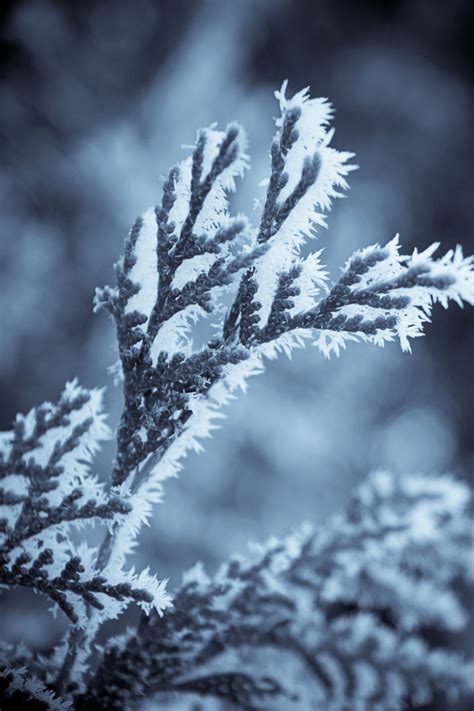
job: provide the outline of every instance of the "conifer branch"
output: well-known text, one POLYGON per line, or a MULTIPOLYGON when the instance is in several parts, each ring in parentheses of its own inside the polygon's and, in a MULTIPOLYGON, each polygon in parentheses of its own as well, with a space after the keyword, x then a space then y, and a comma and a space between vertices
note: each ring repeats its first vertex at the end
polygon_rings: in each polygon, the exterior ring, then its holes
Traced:
POLYGON ((102 393, 69 383, 56 404, 46 403, 17 418, 11 432, 0 435, 0 585, 29 587, 49 598, 69 618, 70 631, 48 660, 5 646, 0 671, 5 694, 22 702, 33 699, 57 707, 129 706, 147 694, 192 693, 232 701, 247 709, 279 708, 377 709, 402 708, 407 699, 416 704, 439 693, 467 694, 472 688, 469 664, 442 648, 432 648, 424 638, 425 627, 461 629, 466 617, 453 587, 457 580, 467 582, 466 488, 451 479, 396 478, 381 473, 364 484, 346 517, 336 519, 326 531, 304 531, 282 542, 272 541, 248 560, 231 561, 211 580, 199 566, 187 575, 172 604, 163 579, 125 567, 140 532, 163 497, 163 481, 177 474, 189 449, 200 450, 200 439, 210 434, 223 406, 279 352, 289 353, 309 340, 326 356, 337 354, 352 340, 381 345, 396 338, 407 352, 412 338, 421 336, 435 303, 474 304, 473 259, 464 257, 459 247, 436 259, 437 244, 402 256, 397 239, 356 252, 346 263, 339 278, 331 282, 318 253, 307 248, 334 201, 347 187, 353 154, 332 149, 331 108, 326 99, 311 99, 306 89, 287 99, 286 82, 277 94, 281 113, 270 152, 270 173, 260 223, 253 227, 245 217, 230 215, 229 196, 248 167, 244 131, 234 123, 221 132, 212 127, 199 131, 192 154, 169 171, 160 204, 139 216, 126 237, 123 254, 115 266, 116 286, 97 289, 93 308, 105 308, 114 319, 119 361, 112 369, 123 388, 123 408, 116 436, 116 454, 110 478, 102 483, 89 470, 97 450, 109 433, 102 411, 102 393), (109 643, 94 671, 92 653, 102 624, 119 616, 133 602, 149 615, 132 634, 109 643), (106 533, 98 546, 78 545, 71 531, 89 523, 103 523, 106 533), (274 656, 283 655, 288 673, 275 679, 274 656))

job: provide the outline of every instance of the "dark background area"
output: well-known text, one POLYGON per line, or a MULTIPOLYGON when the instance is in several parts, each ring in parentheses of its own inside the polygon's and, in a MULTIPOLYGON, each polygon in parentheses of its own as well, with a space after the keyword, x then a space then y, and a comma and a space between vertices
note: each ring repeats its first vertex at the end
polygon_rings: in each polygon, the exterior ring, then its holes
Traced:
MULTIPOLYGON (((192 143, 197 127, 213 122, 241 121, 248 131, 253 169, 236 196, 235 207, 253 217, 252 202, 267 171, 268 153, 277 108, 271 94, 288 77, 291 92, 310 84, 313 95, 327 96, 336 105, 334 146, 355 151, 360 170, 351 176, 349 198, 337 202, 319 241, 334 274, 354 249, 400 234, 406 251, 440 240, 444 251, 461 242, 467 254, 474 252, 474 225, 472 128, 473 124, 473 2, 297 0, 54 2, 4 2, 1 7, 0 129, 2 157, 0 171, 0 275, 2 306, 0 354, 1 429, 8 429, 15 413, 58 395, 65 381, 77 375, 86 386, 110 385, 107 397, 112 425, 117 421, 121 399, 105 370, 115 359, 112 327, 104 315, 91 314, 94 287, 113 281, 112 263, 120 253, 122 239, 136 215, 160 198, 161 178, 171 163, 186 155, 179 146, 192 143)), ((312 348, 269 365, 267 374, 251 382, 249 393, 229 408, 227 421, 199 457, 191 455, 180 480, 169 482, 152 530, 144 535, 141 557, 175 585, 182 570, 201 558, 212 568, 233 550, 244 550, 248 540, 283 534, 306 518, 319 523, 343 506, 354 486, 370 470, 381 466, 402 471, 451 472, 468 479, 474 459, 472 412, 474 339, 472 310, 452 306, 447 312, 438 306, 425 338, 416 340, 409 358, 394 343, 382 350, 354 345, 337 360, 326 361, 312 348)), ((47 646, 60 632, 59 622, 45 628, 46 612, 36 613, 26 633, 34 645, 47 646)), ((96 466, 105 477, 114 453, 110 444, 96 466)), ((19 631, 12 622, 6 633, 16 639, 19 631)))

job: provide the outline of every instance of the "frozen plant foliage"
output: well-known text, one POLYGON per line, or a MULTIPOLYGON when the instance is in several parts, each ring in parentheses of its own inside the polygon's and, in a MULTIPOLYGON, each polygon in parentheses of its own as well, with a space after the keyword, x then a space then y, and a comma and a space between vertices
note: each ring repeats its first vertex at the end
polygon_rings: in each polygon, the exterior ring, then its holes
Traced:
POLYGON ((110 644, 84 702, 98 701, 121 708, 134 699, 158 692, 157 703, 163 703, 171 691, 186 691, 233 701, 241 709, 353 710, 388 711, 401 708, 407 700, 419 705, 431 701, 436 690, 447 690, 452 701, 462 692, 474 691, 474 666, 457 655, 423 641, 423 634, 429 627, 449 631, 463 627, 466 615, 451 587, 453 581, 472 577, 467 487, 451 478, 395 477, 383 471, 368 478, 351 501, 346 514, 335 518, 318 531, 306 526, 282 542, 274 539, 261 546, 254 546, 248 558, 235 557, 210 579, 199 564, 184 575, 182 587, 175 595, 173 609, 161 618, 156 615, 144 618, 140 628, 110 644))
POLYGON ((197 568, 171 603, 164 580, 126 566, 142 526, 149 521, 166 479, 177 474, 187 451, 201 448, 200 439, 210 435, 222 408, 252 375, 262 371, 264 360, 311 342, 327 357, 355 339, 381 345, 397 338, 405 351, 430 318, 433 303, 474 303, 473 261, 457 249, 436 260, 437 243, 424 251, 402 256, 397 239, 355 252, 333 284, 321 262, 321 253, 307 249, 333 200, 346 189, 352 154, 332 149, 331 108, 325 99, 310 99, 307 89, 288 99, 285 84, 276 94, 281 112, 271 150, 271 171, 259 225, 255 227, 243 216, 230 215, 228 196, 249 165, 242 128, 232 123, 223 133, 214 127, 199 131, 192 155, 172 168, 164 183, 161 204, 137 219, 126 239, 124 253, 116 265, 117 286, 98 289, 93 305, 107 310, 115 321, 119 360, 112 368, 125 397, 110 480, 100 483, 90 471, 93 456, 108 433, 101 407, 101 393, 69 383, 56 405, 45 404, 16 419, 13 430, 1 437, 2 500, 0 582, 4 586, 27 586, 44 595, 70 619, 70 632, 47 659, 6 647, 3 680, 8 693, 72 706, 122 704, 156 691, 180 690, 233 699, 244 708, 274 707, 278 695, 295 704, 323 698, 335 708, 377 708, 400 708, 407 697, 416 703, 437 690, 466 692, 465 666, 443 650, 428 650, 419 634, 425 624, 440 628, 464 625, 464 615, 450 584, 465 577, 466 521, 464 488, 449 480, 393 480, 388 474, 369 481, 358 497, 358 517, 337 520, 328 533, 304 532, 281 544, 273 543, 252 562, 229 565, 213 581, 197 568), (140 646, 128 639, 105 650, 95 679, 96 638, 104 622, 120 615, 131 602, 152 616, 139 627, 140 646), (287 686, 263 673, 278 651, 297 658, 287 686), (96 521, 105 528, 103 542, 95 547, 77 543, 77 528, 96 521), (420 542, 438 533, 441 544, 435 554, 420 556, 420 542), (263 651, 248 661, 246 672, 237 652, 251 643, 263 651), (314 679, 305 691, 300 661, 314 669, 314 679), (147 644, 158 629, 162 647, 147 644), (292 620, 280 626, 284 609, 292 620))
POLYGON ((17 416, 12 433, 3 436, 0 464, 2 479, 2 508, 6 515, 1 521, 2 540, 0 582, 5 585, 20 585, 33 588, 49 597, 76 625, 83 626, 87 621, 87 610, 89 605, 101 611, 107 603, 109 617, 113 616, 113 600, 135 600, 148 607, 153 600, 160 610, 164 602, 155 599, 150 593, 131 585, 134 576, 129 574, 113 581, 97 574, 94 563, 97 553, 83 544, 77 549, 70 536, 72 527, 99 519, 111 521, 130 512, 130 505, 118 495, 108 492, 89 471, 89 464, 101 441, 110 435, 102 411, 102 392, 88 391, 71 382, 67 384, 57 405, 46 403, 33 409, 26 417, 17 416))
POLYGON ((151 514, 151 502, 161 500, 161 482, 179 471, 181 458, 189 448, 201 448, 198 439, 208 435, 219 410, 238 388, 245 388, 247 377, 262 370, 264 357, 274 357, 280 350, 288 353, 309 338, 327 356, 338 352, 350 340, 365 340, 379 345, 398 337, 404 350, 409 350, 409 338, 421 335, 423 323, 429 319, 432 304, 439 300, 445 307, 449 300, 474 302, 472 258, 464 259, 460 248, 435 261, 433 255, 437 245, 409 256, 400 255, 397 238, 382 247, 375 245, 353 255, 332 287, 317 252, 301 257, 303 245, 325 221, 323 213, 347 186, 345 177, 355 166, 349 164, 352 154, 331 149, 330 105, 323 99, 310 99, 307 89, 286 100, 285 84, 277 94, 281 111, 277 133, 271 147, 271 175, 259 227, 253 228, 244 217, 230 217, 227 196, 248 164, 242 130, 232 123, 223 134, 214 129, 200 130, 193 155, 172 168, 164 184, 162 204, 137 220, 126 241, 124 256, 116 264, 117 287, 98 289, 94 305, 108 309, 116 323, 120 362, 114 369, 123 380, 125 404, 118 433, 118 449, 112 483, 132 492, 132 510, 118 535, 123 541, 115 547, 117 558, 128 552, 141 523, 151 514), (201 319, 209 320, 209 340, 201 344, 194 326, 201 319))

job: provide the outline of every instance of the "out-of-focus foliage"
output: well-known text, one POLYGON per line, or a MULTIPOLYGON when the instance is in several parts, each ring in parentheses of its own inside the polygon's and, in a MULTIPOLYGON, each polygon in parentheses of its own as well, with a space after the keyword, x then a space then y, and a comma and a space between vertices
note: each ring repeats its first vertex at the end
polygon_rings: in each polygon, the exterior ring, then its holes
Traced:
POLYGON ((158 694, 148 707, 169 708, 166 699, 183 698, 182 708, 192 708, 186 697, 228 699, 241 709, 285 709, 351 711, 388 711, 400 709, 409 700, 416 706, 432 702, 434 695, 447 693, 445 703, 454 703, 459 694, 474 693, 474 668, 459 656, 424 639, 429 628, 456 630, 465 624, 466 614, 451 587, 454 580, 472 582, 470 521, 467 512, 469 492, 466 486, 448 477, 393 476, 383 471, 368 477, 351 501, 346 514, 315 530, 307 526, 285 540, 272 539, 262 546, 254 545, 248 558, 235 557, 211 579, 199 564, 185 574, 172 611, 160 618, 156 615, 143 619, 141 627, 110 643, 84 701, 125 707, 139 697, 158 694))

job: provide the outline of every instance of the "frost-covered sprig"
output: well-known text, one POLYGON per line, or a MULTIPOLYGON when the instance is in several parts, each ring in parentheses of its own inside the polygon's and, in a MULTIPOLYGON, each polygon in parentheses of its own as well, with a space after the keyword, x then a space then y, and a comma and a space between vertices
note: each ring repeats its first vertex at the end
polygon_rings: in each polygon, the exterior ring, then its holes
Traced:
POLYGON ((474 665, 430 640, 430 630, 445 634, 463 629, 467 616, 455 591, 460 582, 472 583, 472 568, 469 561, 472 542, 468 512, 469 492, 465 485, 449 477, 395 476, 380 471, 367 479, 352 500, 345 516, 338 516, 318 531, 306 526, 283 542, 273 539, 263 546, 254 546, 249 558, 235 558, 210 579, 200 564, 187 573, 174 599, 174 607, 163 617, 144 617, 139 628, 106 647, 99 670, 90 681, 88 693, 78 701, 123 708, 144 696, 157 695, 157 702, 165 704, 168 692, 231 700, 244 709, 309 709, 387 711, 401 708, 408 701, 415 705, 427 704, 435 694, 444 694, 450 700, 473 692, 474 665))
POLYGON ((53 711, 67 711, 71 709, 70 701, 60 699, 46 684, 40 677, 32 673, 31 666, 31 655, 16 649, 11 645, 2 645, 0 649, 0 697, 5 709, 29 708, 42 709, 53 711))
POLYGON ((474 283, 471 257, 464 258, 460 246, 438 259, 432 257, 440 245, 435 243, 421 253, 415 249, 412 255, 399 254, 400 245, 397 237, 383 247, 375 245, 356 252, 345 265, 341 276, 325 297, 309 310, 299 313, 288 319, 286 328, 311 327, 318 333, 315 343, 327 357, 333 352, 337 354, 348 340, 362 340, 381 345, 398 337, 403 351, 411 351, 409 339, 423 335, 423 324, 430 320, 432 305, 439 301, 446 309, 450 299, 462 306, 463 301, 474 305, 474 283))
MULTIPOLYGON (((272 171, 260 226, 252 229, 244 218, 229 216, 227 194, 234 189, 235 177, 241 176, 248 162, 243 131, 233 124, 223 133, 212 128, 200 131, 192 156, 172 168, 164 184, 162 204, 137 220, 126 241, 124 257, 116 264, 117 286, 98 290, 95 304, 108 308, 116 323, 125 404, 118 433, 113 484, 131 492, 135 507, 122 532, 123 544, 128 550, 140 524, 150 513, 150 504, 161 498, 161 481, 177 471, 182 455, 191 447, 198 447, 198 437, 207 435, 218 408, 249 375, 261 369, 261 357, 274 349, 290 347, 290 340, 280 338, 281 306, 289 307, 291 297, 300 294, 300 285, 292 283, 295 278, 307 286, 306 296, 314 291, 314 284, 324 281, 323 271, 314 255, 303 264, 297 253, 312 225, 324 223, 323 212, 346 185, 345 177, 353 167, 347 164, 351 154, 338 152, 328 146, 332 134, 325 129, 332 111, 325 100, 310 100, 306 91, 287 101, 283 91, 278 94, 282 112, 272 150, 272 171), (215 320, 200 343, 193 324, 212 313, 215 320), (261 324, 263 303, 270 293, 271 304, 267 325, 261 324), (255 338, 257 327, 266 337, 255 338), (279 272, 288 266, 289 276, 279 272), (273 284, 281 286, 272 294, 273 284), (269 293, 261 296, 259 288, 269 293)), ((112 554, 107 544, 104 562, 112 554)))
POLYGON ((112 580, 98 574, 96 563, 98 550, 73 542, 72 529, 100 521, 108 524, 130 512, 131 505, 116 493, 110 493, 89 470, 90 463, 102 441, 110 436, 102 409, 102 391, 86 390, 73 381, 67 384, 57 404, 45 403, 32 409, 26 416, 17 415, 12 432, 2 433, 0 457, 0 495, 1 529, 0 536, 0 586, 30 588, 46 596, 63 611, 74 625, 84 626, 90 608, 103 611, 108 606, 107 614, 113 617, 117 603, 136 602, 148 609, 155 600, 150 591, 139 586, 130 572, 112 580))
POLYGON ((118 435, 118 448, 113 484, 121 484, 135 468, 151 454, 171 443, 191 413, 187 404, 190 394, 205 391, 216 372, 236 356, 228 350, 217 354, 199 354, 197 361, 189 360, 178 350, 176 342, 189 319, 196 319, 201 312, 211 312, 211 290, 229 285, 235 274, 250 264, 256 253, 231 250, 244 235, 246 223, 243 219, 230 219, 226 213, 225 192, 233 187, 235 175, 241 174, 246 164, 242 133, 236 125, 230 125, 224 134, 210 129, 200 131, 192 158, 172 168, 164 186, 161 206, 137 220, 127 240, 124 257, 116 264, 117 288, 98 290, 95 305, 105 305, 115 318, 124 383, 125 405, 118 435), (199 369, 202 373, 199 383, 193 381, 192 375, 199 369), (207 370, 201 367, 204 361, 208 362, 207 370), (169 376, 177 370, 176 377, 169 376))
POLYGON ((319 252, 302 251, 317 225, 325 225, 325 213, 347 187, 346 176, 356 167, 350 164, 351 153, 338 151, 329 146, 334 132, 328 128, 333 109, 325 99, 311 99, 306 89, 287 99, 286 84, 276 93, 281 112, 271 150, 271 171, 259 225, 253 229, 244 218, 230 216, 227 196, 248 165, 243 131, 233 123, 222 133, 213 127, 199 131, 193 154, 172 168, 164 184, 161 205, 138 218, 126 241, 124 254, 116 266, 117 286, 97 290, 95 305, 107 307, 116 323, 120 362, 115 371, 123 378, 124 407, 117 437, 117 451, 112 483, 131 502, 132 510, 121 526, 117 524, 102 548, 102 562, 120 562, 132 548, 141 524, 150 517, 153 503, 161 500, 163 480, 176 474, 188 449, 200 449, 199 438, 209 434, 222 407, 251 375, 263 370, 263 359, 302 345, 309 337, 326 356, 338 352, 349 340, 364 340, 380 345, 398 336, 405 351, 410 337, 420 335, 434 301, 474 302, 474 280, 471 259, 464 259, 459 248, 436 261, 432 257, 435 246, 409 257, 399 255, 397 240, 358 252, 348 261, 339 280, 331 286, 319 252))

